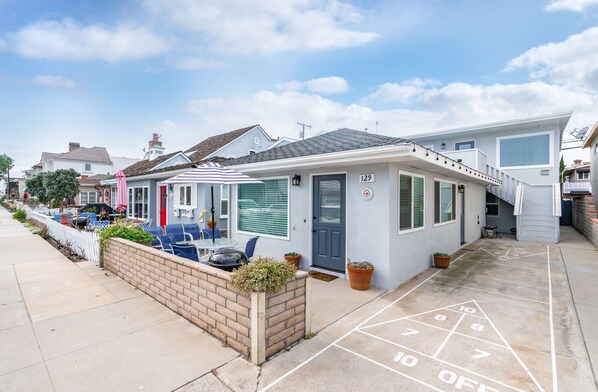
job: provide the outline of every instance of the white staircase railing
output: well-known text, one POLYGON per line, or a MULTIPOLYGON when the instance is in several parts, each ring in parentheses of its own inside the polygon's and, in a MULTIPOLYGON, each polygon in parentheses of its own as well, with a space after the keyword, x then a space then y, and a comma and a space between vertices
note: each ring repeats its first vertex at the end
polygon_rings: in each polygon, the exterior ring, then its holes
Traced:
POLYGON ((518 187, 522 182, 514 177, 488 164, 486 166, 486 172, 488 175, 498 179, 502 181, 502 186, 497 186, 493 185, 487 187, 488 191, 493 194, 497 196, 503 200, 513 205, 515 205, 517 195, 518 187))
POLYGON ((518 216, 522 215, 523 209, 523 195, 524 187, 522 183, 518 183, 516 190, 516 194, 514 206, 514 210, 513 215, 518 216))

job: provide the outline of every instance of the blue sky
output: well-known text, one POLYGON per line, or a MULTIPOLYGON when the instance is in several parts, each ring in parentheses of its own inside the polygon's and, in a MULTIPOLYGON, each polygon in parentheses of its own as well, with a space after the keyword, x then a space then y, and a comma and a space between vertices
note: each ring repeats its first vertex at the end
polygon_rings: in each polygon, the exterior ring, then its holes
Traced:
MULTIPOLYGON (((106 146, 112 156, 142 157, 142 150, 153 131, 160 133, 168 152, 184 149, 212 135, 258 123, 272 136, 298 136, 297 120, 313 125, 307 135, 340 127, 375 130, 382 134, 397 135, 574 110, 568 129, 590 125, 598 119, 598 0, 473 1, 399 1, 272 0, 255 2, 225 0, 53 1, 0 0, 0 132, 2 139, 0 150, 16 159, 13 175, 39 161, 41 151, 64 152, 70 140, 86 146, 106 146)), ((573 155, 585 158, 586 153, 570 152, 566 157, 568 164, 573 155)))

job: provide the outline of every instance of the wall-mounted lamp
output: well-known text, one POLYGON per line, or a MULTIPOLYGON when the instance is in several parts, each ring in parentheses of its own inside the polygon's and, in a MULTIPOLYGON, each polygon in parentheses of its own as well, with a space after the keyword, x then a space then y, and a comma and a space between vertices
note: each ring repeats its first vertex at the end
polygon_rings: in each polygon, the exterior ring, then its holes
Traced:
POLYGON ((169 184, 168 187, 168 191, 169 189, 168 194, 170 199, 173 199, 174 196, 173 191, 173 184, 169 184))
POLYGON ((301 176, 297 174, 296 173, 292 179, 292 185, 295 186, 300 186, 301 178, 301 176))
POLYGON ((461 184, 462 185, 458 185, 458 192, 460 193, 464 193, 465 189, 465 186, 461 184))
POLYGON ((441 145, 441 150, 445 150, 446 149, 446 145, 447 144, 443 143, 441 145))

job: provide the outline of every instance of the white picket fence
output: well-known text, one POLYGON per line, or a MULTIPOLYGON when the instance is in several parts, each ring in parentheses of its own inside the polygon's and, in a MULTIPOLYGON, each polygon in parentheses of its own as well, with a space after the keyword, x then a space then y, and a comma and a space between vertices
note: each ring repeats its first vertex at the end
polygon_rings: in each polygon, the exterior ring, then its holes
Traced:
POLYGON ((48 231, 48 235, 65 246, 69 246, 76 253, 87 260, 99 263, 100 255, 99 237, 97 233, 91 232, 80 231, 72 227, 63 225, 55 221, 53 215, 51 216, 36 212, 25 206, 25 210, 28 218, 31 218, 46 225, 48 231))

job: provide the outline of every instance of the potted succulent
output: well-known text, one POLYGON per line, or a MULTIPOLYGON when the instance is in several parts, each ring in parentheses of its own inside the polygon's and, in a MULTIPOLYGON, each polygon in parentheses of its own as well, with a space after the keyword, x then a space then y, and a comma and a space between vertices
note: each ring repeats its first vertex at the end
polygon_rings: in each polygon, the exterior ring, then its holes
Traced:
POLYGON ((289 263, 292 264, 298 269, 300 265, 302 255, 296 252, 289 252, 284 255, 284 259, 289 263))
POLYGON ((435 252, 433 255, 434 265, 438 268, 444 269, 448 268, 448 267, 450 263, 451 257, 449 254, 441 252, 435 252))
POLYGON ((352 262, 348 259, 347 265, 347 269, 349 273, 350 287, 356 290, 368 290, 370 285, 372 274, 374 270, 374 265, 371 263, 366 261, 360 262, 352 262))

